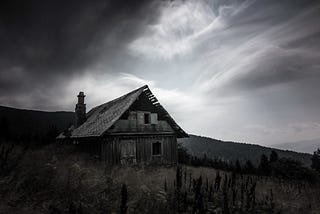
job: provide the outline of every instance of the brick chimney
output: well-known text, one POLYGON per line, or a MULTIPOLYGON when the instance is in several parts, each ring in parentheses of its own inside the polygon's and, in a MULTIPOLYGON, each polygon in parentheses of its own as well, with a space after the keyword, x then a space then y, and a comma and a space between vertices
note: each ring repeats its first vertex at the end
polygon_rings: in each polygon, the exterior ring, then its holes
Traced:
POLYGON ((78 99, 78 103, 76 104, 75 111, 75 128, 76 128, 82 125, 86 120, 86 104, 84 103, 84 99, 85 97, 84 92, 79 92, 79 95, 77 95, 78 99))

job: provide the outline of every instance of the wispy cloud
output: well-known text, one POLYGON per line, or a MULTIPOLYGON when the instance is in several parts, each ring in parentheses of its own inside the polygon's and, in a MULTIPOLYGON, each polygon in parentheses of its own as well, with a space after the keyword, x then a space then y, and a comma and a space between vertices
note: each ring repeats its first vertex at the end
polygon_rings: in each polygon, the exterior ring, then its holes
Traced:
POLYGON ((149 26, 145 31, 144 35, 132 42, 132 43, 129 47, 133 54, 142 55, 145 57, 150 58, 171 59, 177 56, 183 56, 191 52, 197 44, 196 40, 200 39, 208 33, 216 30, 223 29, 225 25, 220 17, 226 15, 227 11, 234 10, 231 8, 223 7, 220 12, 220 16, 216 14, 212 9, 206 5, 203 1, 190 0, 188 1, 176 1, 168 2, 163 9, 158 23, 149 26))
POLYGON ((252 20, 244 15, 255 6, 256 1, 233 2, 227 5, 221 5, 216 8, 208 1, 176 1, 169 3, 163 10, 158 22, 146 29, 143 35, 132 42, 129 47, 132 53, 148 59, 159 60, 172 60, 176 57, 182 58, 191 57, 195 62, 185 62, 199 66, 191 72, 198 72, 198 78, 196 82, 204 92, 214 91, 224 93, 234 89, 238 91, 268 86, 300 78, 298 69, 308 64, 314 64, 320 57, 319 52, 312 47, 306 47, 301 44, 297 46, 291 44, 320 33, 319 29, 308 22, 317 23, 320 17, 316 15, 319 11, 318 6, 304 9, 295 15, 277 23, 265 21, 261 22, 255 20, 262 9, 262 16, 271 16, 277 12, 272 4, 258 10, 252 15, 252 20), (290 66, 285 65, 290 61, 290 66))

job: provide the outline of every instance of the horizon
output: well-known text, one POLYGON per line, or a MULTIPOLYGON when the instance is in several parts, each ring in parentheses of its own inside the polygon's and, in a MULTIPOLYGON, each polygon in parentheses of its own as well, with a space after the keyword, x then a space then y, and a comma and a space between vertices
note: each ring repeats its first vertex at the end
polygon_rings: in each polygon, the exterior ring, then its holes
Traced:
MULTIPOLYGON (((258 144, 253 142, 246 142, 236 141, 225 139, 220 139, 204 135, 197 134, 193 133, 187 133, 190 135, 197 136, 195 137, 208 138, 214 140, 221 141, 227 143, 234 143, 245 144, 249 145, 266 147, 267 148, 279 150, 293 152, 310 154, 310 155, 314 153, 315 150, 319 147, 320 143, 315 144, 315 140, 317 143, 320 139, 315 139, 307 140, 304 142, 306 147, 305 148, 297 147, 298 146, 296 145, 301 143, 301 141, 283 142, 278 143, 269 145, 258 144)), ((45 111, 37 109, 28 109, 16 108, 9 106, 4 106, 0 105, 0 107, 19 110, 26 111, 40 112, 49 113, 76 113, 73 111, 69 110, 49 111, 45 111)), ((110 100, 106 102, 113 101, 111 100, 110 100)), ((92 110, 91 108, 88 112, 92 110)))
POLYGON ((34 0, 28 3, 7 2, 1 3, 0 16, 0 105, 27 110, 46 111, 74 111, 78 91, 85 91, 87 110, 116 98, 146 84, 181 127, 189 133, 227 141, 244 142, 263 146, 320 139, 320 39, 320 4, 316 1, 295 1, 233 0, 225 2, 217 0, 155 1, 141 1, 137 3, 130 1, 71 1, 67 3, 44 1, 40 3, 34 0))

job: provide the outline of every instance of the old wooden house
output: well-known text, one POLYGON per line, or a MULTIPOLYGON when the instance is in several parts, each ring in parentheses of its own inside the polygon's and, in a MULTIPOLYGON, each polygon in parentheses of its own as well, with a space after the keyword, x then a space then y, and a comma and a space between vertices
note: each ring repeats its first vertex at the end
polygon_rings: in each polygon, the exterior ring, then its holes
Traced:
POLYGON ((81 91, 78 96, 78 102, 75 109, 75 122, 73 130, 58 137, 61 139, 67 139, 71 141, 87 151, 95 154, 104 162, 108 164, 131 164, 142 163, 147 164, 151 163, 170 164, 177 164, 177 138, 188 137, 188 134, 177 124, 152 93, 146 85, 116 99, 98 106, 86 113, 86 105, 84 101, 85 94, 81 91))

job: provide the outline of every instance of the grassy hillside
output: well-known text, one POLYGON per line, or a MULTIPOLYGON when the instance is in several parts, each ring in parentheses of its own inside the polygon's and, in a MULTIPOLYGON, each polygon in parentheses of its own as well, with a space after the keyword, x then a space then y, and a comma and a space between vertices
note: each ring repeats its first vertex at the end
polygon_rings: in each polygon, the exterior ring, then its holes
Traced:
POLYGON ((220 158, 226 161, 235 161, 238 159, 243 163, 247 160, 251 160, 253 164, 258 164, 260 160, 261 155, 264 154, 269 155, 273 149, 279 154, 279 157, 283 157, 290 158, 301 161, 303 163, 307 166, 311 166, 311 156, 310 154, 287 151, 265 147, 257 145, 231 142, 228 142, 200 136, 190 135, 190 137, 188 138, 179 139, 178 142, 182 144, 186 149, 187 147, 188 152, 195 156, 202 157, 206 154, 209 158, 220 158))
POLYGON ((25 110, 6 107, 0 106, 0 118, 1 134, 9 134, 4 132, 9 132, 13 136, 30 136, 32 135, 43 136, 48 133, 49 129, 55 128, 59 132, 68 128, 73 121, 74 113, 72 112, 49 112, 29 110, 25 110))
POLYGON ((234 174, 203 167, 199 168, 184 166, 179 170, 175 167, 145 166, 106 168, 101 164, 87 155, 78 153, 73 146, 57 145, 49 145, 38 149, 25 151, 17 146, 10 153, 8 160, 6 173, 0 173, 0 213, 23 213, 27 214, 48 213, 88 213, 92 214, 99 213, 119 213, 123 207, 130 213, 224 213, 316 213, 320 208, 319 196, 320 192, 319 186, 293 181, 282 180, 271 178, 234 174), (122 188, 124 183, 126 188, 122 188))

